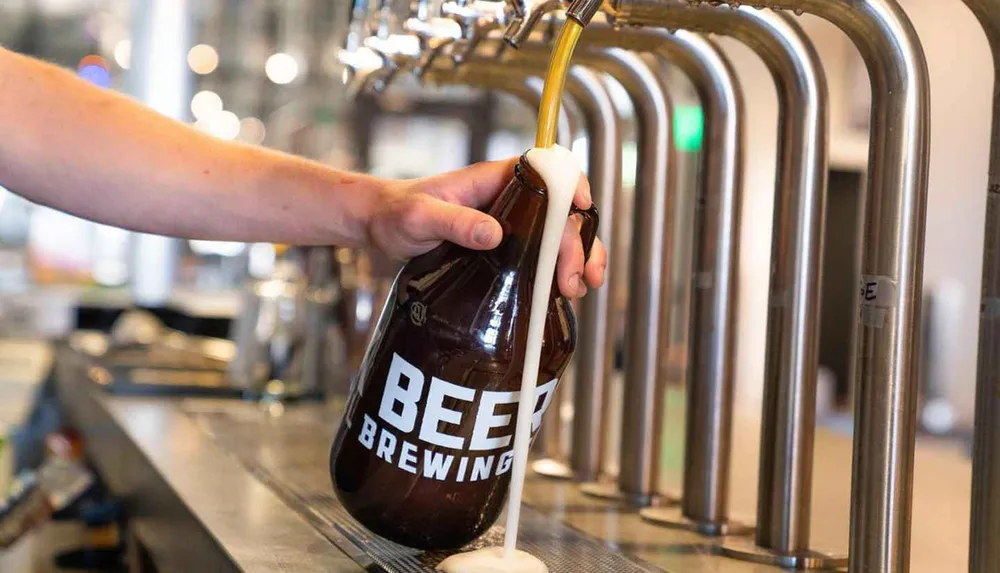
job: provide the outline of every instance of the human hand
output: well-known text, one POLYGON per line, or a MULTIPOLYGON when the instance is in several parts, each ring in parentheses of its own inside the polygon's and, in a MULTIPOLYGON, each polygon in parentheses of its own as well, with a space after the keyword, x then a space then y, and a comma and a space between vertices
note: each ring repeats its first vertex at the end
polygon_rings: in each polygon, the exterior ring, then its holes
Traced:
MULTIPOLYGON (((476 209, 490 204, 504 188, 512 176, 517 157, 509 160, 482 163, 440 175, 412 180, 387 182, 368 219, 368 233, 373 246, 392 256, 406 258, 426 253, 446 240, 470 249, 489 250, 499 245, 502 237, 502 228, 494 218, 476 209)), ((585 265, 578 220, 569 218, 560 246, 557 274, 557 283, 562 294, 568 298, 577 298, 587 293, 587 287, 596 288, 603 284, 608 254, 600 239, 596 239, 585 265)), ((591 207, 589 183, 582 177, 573 203, 582 210, 591 207)))

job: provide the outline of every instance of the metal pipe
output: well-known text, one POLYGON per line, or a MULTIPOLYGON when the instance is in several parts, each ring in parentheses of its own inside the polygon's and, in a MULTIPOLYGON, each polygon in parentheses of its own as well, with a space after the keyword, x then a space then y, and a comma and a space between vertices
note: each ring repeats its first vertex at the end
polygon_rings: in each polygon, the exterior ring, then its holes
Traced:
MULTIPOLYGON (((812 553, 809 546, 811 497, 819 339, 819 318, 827 178, 827 145, 828 117, 826 80, 819 57, 804 31, 786 15, 749 8, 710 11, 731 23, 731 35, 741 38, 759 54, 772 72, 779 100, 778 162, 772 232, 771 267, 765 361, 756 544, 774 555, 774 561, 785 566, 816 567, 846 564, 846 559, 836 560, 812 553)), ((750 556, 760 553, 750 548, 750 556)))
MULTIPOLYGON (((778 158, 772 248, 772 261, 765 370, 756 541, 759 548, 737 541, 722 548, 727 555, 767 561, 795 567, 821 567, 835 564, 839 561, 809 551, 809 528, 819 323, 820 279, 827 170, 827 87, 818 55, 802 29, 784 14, 745 7, 733 10, 691 9, 679 2, 661 2, 656 21, 641 21, 645 25, 659 25, 733 36, 754 49, 772 72, 779 100, 778 158)), ((697 439, 698 431, 688 437, 697 439)))
MULTIPOLYGON (((916 356, 918 348, 929 143, 929 90, 926 60, 911 23, 895 0, 770 0, 746 2, 750 5, 812 13, 837 25, 855 42, 865 60, 872 80, 873 108, 859 314, 856 407, 849 566, 852 572, 876 573, 903 572, 908 570, 917 387, 916 356)), ((635 22, 656 14, 663 6, 662 0, 613 0, 620 24, 635 22)))
POLYGON ((658 401, 657 356, 660 338, 658 318, 661 313, 662 270, 667 267, 664 246, 670 236, 666 228, 668 201, 676 195, 676 181, 670 168, 678 163, 670 125, 674 106, 654 71, 636 54, 617 48, 603 50, 584 50, 579 53, 580 60, 589 66, 609 74, 627 90, 635 109, 638 134, 636 184, 634 194, 633 234, 629 272, 628 324, 626 334, 626 370, 624 404, 625 415, 621 437, 621 462, 617 485, 618 492, 632 503, 649 504, 656 494, 657 439, 660 433, 655 405, 658 401))
MULTIPOLYGON (((613 30, 605 26, 590 25, 581 40, 588 46, 619 46, 655 51, 677 60, 698 86, 702 98, 722 105, 712 106, 712 111, 723 109, 718 138, 712 137, 712 153, 706 154, 706 193, 699 202, 699 214, 696 218, 695 274, 700 279, 692 301, 689 374, 694 376, 689 386, 688 437, 684 478, 685 494, 680 514, 657 508, 645 510, 646 517, 714 535, 747 531, 745 527, 728 520, 728 470, 732 412, 732 370, 737 296, 736 281, 741 183, 741 156, 738 116, 743 105, 731 67, 711 44, 691 33, 673 35, 656 31, 613 30), (723 161, 728 160, 721 175, 713 161, 715 148, 721 148, 723 161), (699 375, 703 366, 709 380, 702 382, 699 375), (643 45, 633 46, 626 38, 643 45)), ((668 316, 672 265, 669 257, 675 256, 672 234, 666 233, 661 243, 661 265, 648 268, 661 270, 660 297, 656 339, 645 334, 659 362, 648 379, 639 384, 632 378, 634 350, 649 350, 633 343, 640 338, 626 334, 627 361, 625 412, 648 410, 644 438, 627 434, 639 426, 626 416, 622 440, 622 475, 618 479, 623 492, 635 496, 621 485, 629 480, 629 471, 646 472, 638 481, 655 490, 658 480, 660 443, 665 407, 665 381, 660 375, 667 354, 659 351, 658 338, 667 341, 670 321, 668 316), (637 456, 632 443, 647 444, 649 449, 637 456), (642 387, 642 392, 628 392, 642 387)), ((664 204, 668 218, 674 214, 676 195, 676 177, 670 177, 671 189, 664 204)), ((634 297, 630 296, 629 327, 637 317, 632 313, 634 297)), ((530 26, 520 30, 523 34, 531 33, 530 26)), ((542 10, 535 9, 534 16, 541 18, 542 10)))
MULTIPOLYGON (((729 62, 711 42, 697 34, 681 31, 674 34, 658 28, 619 30, 595 24, 586 29, 581 40, 588 46, 615 43, 627 49, 651 52, 677 65, 692 81, 704 108, 710 144, 702 156, 703 187, 696 202, 694 258, 693 267, 696 287, 692 295, 691 332, 689 346, 687 435, 682 505, 679 511, 671 508, 649 508, 640 514, 658 522, 692 529, 712 535, 747 531, 745 527, 731 522, 728 517, 728 484, 732 405, 732 355, 736 294, 736 273, 738 261, 739 211, 742 188, 742 93, 729 62), (706 357, 714 359, 710 365, 721 364, 719 369, 706 368, 706 357)), ((670 322, 667 313, 673 280, 665 278, 661 286, 660 338, 666 340, 670 322)), ((687 245, 667 245, 668 257, 676 256, 687 245)), ((660 351, 658 372, 663 372, 668 353, 660 351)), ((665 395, 658 391, 656 408, 663 412, 665 395)), ((658 384, 662 389, 666 381, 661 379, 658 384)))
MULTIPOLYGON (((732 348, 732 318, 736 300, 735 277, 737 258, 741 174, 739 118, 742 100, 730 65, 708 41, 688 32, 673 35, 661 30, 617 30, 595 24, 587 27, 581 40, 587 48, 614 46, 653 51, 677 63, 692 77, 711 115, 720 119, 710 122, 710 129, 719 128, 710 139, 713 144, 706 156, 706 189, 697 221, 696 272, 714 279, 704 282, 694 297, 694 306, 704 305, 709 312, 694 310, 692 324, 712 324, 704 331, 724 338, 720 348, 732 348)), ((643 262, 649 254, 632 258, 632 273, 656 272, 656 313, 649 312, 635 292, 638 281, 632 279, 628 316, 625 411, 631 414, 624 419, 621 469, 618 492, 643 503, 653 499, 658 485, 660 441, 663 429, 665 382, 659 374, 664 353, 660 352, 659 340, 667 340, 671 260, 679 246, 672 245, 672 233, 661 233, 655 254, 659 262, 643 262)), ((711 534, 746 530, 728 521, 727 498, 732 391, 731 356, 724 354, 729 368, 709 396, 718 415, 710 416, 710 408, 688 413, 689 435, 697 436, 685 451, 688 457, 684 482, 687 494, 682 513, 670 522, 711 534), (689 424, 698 423, 696 432, 689 424)), ((666 219, 672 217, 676 195, 676 178, 670 175, 663 207, 666 219)), ((637 193, 636 220, 647 215, 643 201, 637 193)), ((584 491, 606 495, 610 492, 592 486, 584 491)), ((650 240, 636 228, 636 241, 650 240)), ((706 400, 692 399, 690 404, 705 404, 706 400)), ((698 397, 698 388, 691 390, 698 397)))
POLYGON ((994 389, 1000 376, 1000 272, 1000 226, 997 222, 1000 217, 1000 4, 991 0, 963 0, 975 14, 985 31, 993 54, 995 75, 993 124, 989 180, 987 193, 981 299, 975 421, 974 429, 969 572, 974 573, 990 573, 1000 570, 1000 516, 1000 398, 994 389))
MULTIPOLYGON (((590 482, 599 478, 605 447, 603 432, 606 406, 614 362, 615 340, 611 326, 615 316, 611 288, 592 290, 580 303, 578 312, 579 334, 576 356, 576 374, 573 399, 574 411, 570 458, 570 466, 576 479, 590 482)), ((572 66, 567 79, 567 90, 582 110, 588 136, 588 176, 594 201, 600 206, 602 217, 598 233, 610 253, 612 249, 619 203, 621 199, 622 170, 620 118, 600 75, 582 66, 572 66)), ((609 278, 621 264, 610 259, 607 271, 609 278)))

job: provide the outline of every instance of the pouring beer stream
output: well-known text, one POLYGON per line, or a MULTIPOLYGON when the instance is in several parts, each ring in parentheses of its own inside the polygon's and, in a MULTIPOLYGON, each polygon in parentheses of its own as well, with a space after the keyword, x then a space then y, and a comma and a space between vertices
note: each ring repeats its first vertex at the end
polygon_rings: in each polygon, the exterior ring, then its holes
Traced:
POLYGON ((547 191, 547 204, 544 227, 532 295, 532 300, 514 441, 513 458, 504 545, 503 549, 492 547, 455 555, 443 561, 438 568, 445 573, 490 573, 503 571, 514 573, 545 573, 549 570, 542 561, 532 555, 516 549, 525 476, 527 466, 546 315, 561 238, 572 204, 574 195, 582 172, 576 159, 569 150, 555 144, 560 103, 571 59, 583 28, 582 24, 573 19, 567 19, 554 46, 547 72, 538 118, 535 147, 526 153, 528 164, 541 176, 547 191))

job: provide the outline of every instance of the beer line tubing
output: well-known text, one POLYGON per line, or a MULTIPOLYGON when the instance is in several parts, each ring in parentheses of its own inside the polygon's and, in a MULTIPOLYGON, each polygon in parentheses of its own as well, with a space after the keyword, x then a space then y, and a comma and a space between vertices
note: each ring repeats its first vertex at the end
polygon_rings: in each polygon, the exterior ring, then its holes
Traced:
MULTIPOLYGON (((586 30, 585 45, 615 43, 629 49, 653 53, 679 67, 694 85, 705 112, 706 141, 712 142, 702 153, 702 179, 696 204, 693 255, 694 288, 692 292, 689 349, 697 347, 696 337, 721 336, 726 342, 718 342, 723 364, 730 364, 736 299, 735 270, 738 262, 739 208, 742 189, 742 123, 743 95, 731 64, 711 42, 698 34, 685 31, 672 32, 654 27, 619 30, 594 25, 586 30)), ((710 534, 720 533, 728 528, 728 484, 732 411, 732 375, 707 380, 691 379, 688 385, 688 407, 682 505, 676 520, 669 509, 650 509, 644 516, 666 515, 664 523, 685 526, 710 534)), ((666 339, 670 322, 666 312, 673 280, 668 278, 661 287, 660 337, 666 339)), ((667 352, 661 352, 658 373, 657 409, 663 411, 667 352)), ((686 245, 672 245, 668 257, 677 256, 686 245)), ((697 376, 699 371, 688 359, 688 377, 697 376)), ((663 428, 661 413, 656 428, 663 428)), ((652 479, 658 483, 658 475, 654 473, 652 479)))
POLYGON ((993 54, 995 75, 993 124, 986 209, 979 334, 975 420, 974 424, 969 563, 969 573, 990 573, 1000 570, 1000 484, 1000 397, 995 390, 1000 375, 1000 254, 1000 146, 1000 4, 993 0, 964 0, 984 28, 993 54))
POLYGON ((555 144, 556 126, 566 78, 574 51, 583 27, 579 22, 569 21, 561 29, 551 53, 549 65, 545 78, 543 92, 539 109, 535 143, 536 147, 543 148, 551 147, 555 144))
MULTIPOLYGON (((851 515, 849 569, 851 573, 904 573, 908 570, 916 414, 918 350, 929 143, 929 86, 926 60, 913 26, 895 0, 771 0, 767 2, 751 1, 748 5, 812 13, 840 27, 857 44, 872 78, 873 98, 870 163, 868 174, 861 273, 872 295, 859 303, 856 349, 857 385, 851 515)), ((659 0, 612 0, 621 24, 656 12, 663 3, 659 0)))
POLYGON ((661 429, 656 425, 657 381, 657 355, 660 338, 658 319, 661 312, 662 271, 666 262, 664 245, 668 237, 666 211, 668 197, 676 197, 676 179, 671 168, 678 164, 670 123, 673 113, 673 105, 668 93, 664 91, 655 71, 638 55, 619 48, 581 50, 580 59, 589 66, 609 74, 625 88, 633 104, 637 118, 638 138, 633 234, 629 265, 629 284, 626 337, 626 365, 623 407, 625 413, 620 441, 620 469, 617 483, 620 491, 633 503, 648 504, 656 492, 655 476, 658 453, 655 446, 661 429))

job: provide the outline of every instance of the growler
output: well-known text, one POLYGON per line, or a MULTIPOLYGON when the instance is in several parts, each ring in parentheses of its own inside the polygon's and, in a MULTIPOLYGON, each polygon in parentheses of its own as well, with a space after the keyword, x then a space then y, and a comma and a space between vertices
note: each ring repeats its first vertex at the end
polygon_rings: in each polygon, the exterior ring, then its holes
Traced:
MULTIPOLYGON (((506 500, 513 459, 513 436, 518 405, 533 284, 545 218, 547 198, 543 181, 522 155, 512 179, 488 212, 499 221, 504 231, 501 245, 490 251, 474 251, 448 243, 409 261, 397 276, 352 389, 331 456, 331 474, 336 495, 353 517, 374 533, 401 544, 422 549, 451 549, 461 547, 484 533, 497 519, 506 500)), ((576 345, 576 325, 572 307, 553 284, 547 312, 532 429, 534 436, 576 345)), ((572 210, 582 218, 581 232, 588 255, 597 229, 597 208, 572 210)))

